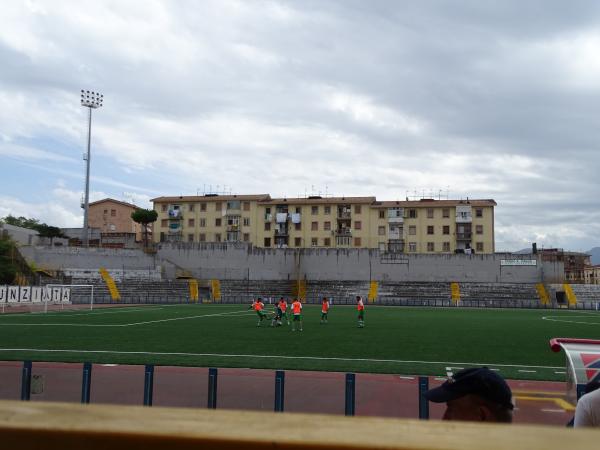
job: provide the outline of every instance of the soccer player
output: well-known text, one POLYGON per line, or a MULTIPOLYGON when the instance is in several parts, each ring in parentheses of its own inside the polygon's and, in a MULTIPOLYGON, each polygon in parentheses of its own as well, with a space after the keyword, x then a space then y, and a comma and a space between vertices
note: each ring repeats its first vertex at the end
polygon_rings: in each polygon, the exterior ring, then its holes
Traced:
POLYGON ((282 313, 279 302, 275 302, 274 305, 274 314, 272 318, 271 325, 273 327, 282 325, 281 320, 282 313))
POLYGON ((329 301, 325 296, 322 300, 322 304, 321 319, 320 323, 323 324, 323 323, 327 324, 328 320, 329 301))
POLYGON ((357 296, 356 298, 357 302, 358 320, 358 325, 359 329, 364 327, 364 303, 361 296, 357 296))
POLYGON ((256 311, 258 318, 257 327, 260 327, 263 320, 267 318, 267 315, 264 310, 264 303, 263 303, 261 298, 259 298, 253 303, 252 308, 256 311))
POLYGON ((293 320, 292 327, 292 331, 296 331, 296 322, 299 322, 299 331, 303 332, 302 325, 302 315, 301 317, 302 306, 301 302, 296 298, 295 298, 292 304, 293 320))
POLYGON ((287 302, 282 296, 279 301, 279 307, 281 311, 281 320, 285 319, 287 323, 287 325, 290 325, 289 317, 287 311, 287 306, 288 308, 287 302))

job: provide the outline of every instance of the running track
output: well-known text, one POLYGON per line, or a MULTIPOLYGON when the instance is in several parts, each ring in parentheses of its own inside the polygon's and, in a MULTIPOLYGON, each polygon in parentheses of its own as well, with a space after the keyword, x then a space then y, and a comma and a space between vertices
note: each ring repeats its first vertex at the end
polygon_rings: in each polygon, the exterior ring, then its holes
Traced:
MULTIPOLYGON (((358 373, 356 377, 356 415, 410 418, 418 418, 418 386, 416 377, 358 373)), ((325 372, 285 371, 285 412, 344 414, 344 373, 325 372)), ((566 398, 565 383, 508 380, 516 400, 514 422, 563 426, 573 417, 574 407, 566 398)), ((274 403, 274 370, 226 369, 219 369, 217 408, 272 411, 274 403)), ((206 408, 208 368, 156 366, 155 371, 153 405, 161 406, 206 408)), ((95 364, 92 371, 91 403, 141 405, 143 400, 144 366, 95 364)), ((34 363, 32 374, 41 376, 43 391, 35 394, 35 381, 32 387, 31 401, 56 401, 79 402, 81 397, 82 364, 52 363, 34 363)), ((22 362, 0 360, 0 399, 19 399, 22 362)), ((443 405, 430 404, 430 418, 439 419, 443 413, 443 405)), ((430 377, 430 387, 440 384, 442 380, 430 377)))

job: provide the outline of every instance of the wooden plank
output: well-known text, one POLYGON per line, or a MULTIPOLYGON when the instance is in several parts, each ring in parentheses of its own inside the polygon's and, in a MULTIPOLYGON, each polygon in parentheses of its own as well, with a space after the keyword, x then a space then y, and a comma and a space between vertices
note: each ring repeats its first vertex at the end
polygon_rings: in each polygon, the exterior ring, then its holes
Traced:
POLYGON ((286 413, 282 414, 240 411, 186 409, 56 403, 0 401, 0 432, 2 448, 65 450, 74 449, 146 450, 206 448, 217 449, 264 449, 268 448, 293 449, 389 449, 490 450, 519 449, 570 450, 595 448, 598 441, 598 430, 592 430, 510 425, 388 419, 367 417, 351 417, 286 413))

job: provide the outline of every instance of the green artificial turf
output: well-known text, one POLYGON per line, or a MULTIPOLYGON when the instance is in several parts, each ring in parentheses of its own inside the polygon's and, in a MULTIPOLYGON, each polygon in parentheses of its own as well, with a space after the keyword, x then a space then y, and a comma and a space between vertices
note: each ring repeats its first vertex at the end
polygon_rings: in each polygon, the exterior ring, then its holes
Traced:
POLYGON ((172 365, 340 371, 405 374, 444 375, 448 366, 454 368, 484 364, 497 369, 507 378, 551 380, 564 380, 565 354, 551 352, 547 341, 553 337, 600 338, 600 314, 590 311, 442 308, 383 307, 366 305, 366 328, 357 328, 355 308, 348 306, 332 306, 328 324, 319 324, 320 307, 308 305, 304 307, 304 331, 292 332, 289 326, 271 328, 266 320, 259 329, 254 312, 241 305, 194 305, 156 306, 57 312, 42 314, 7 314, 0 316, 0 360, 19 360, 172 365), (69 352, 51 352, 47 350, 69 350, 69 352), (561 321, 542 320, 543 316, 561 321))

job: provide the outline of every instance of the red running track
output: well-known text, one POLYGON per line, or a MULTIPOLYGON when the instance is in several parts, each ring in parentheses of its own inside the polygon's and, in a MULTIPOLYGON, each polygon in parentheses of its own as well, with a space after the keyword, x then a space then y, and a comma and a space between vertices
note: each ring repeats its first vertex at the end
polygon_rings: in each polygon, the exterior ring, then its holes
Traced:
MULTIPOLYGON (((357 373, 356 378, 356 415, 407 418, 418 418, 418 378, 410 376, 367 374, 357 373)), ((285 371, 285 412, 344 414, 345 373, 332 372, 285 371)), ((516 406, 513 422, 564 426, 573 415, 574 406, 567 401, 565 383, 508 380, 514 394, 516 406)), ((273 370, 237 369, 219 368, 218 374, 217 408, 272 411, 274 406, 275 375, 273 370)), ((207 404, 208 384, 208 368, 156 366, 154 376, 153 406, 205 408, 207 404)), ((92 370, 91 403, 138 405, 143 404, 144 366, 95 364, 92 370)), ((32 385, 31 401, 56 401, 79 402, 81 398, 82 364, 33 362, 32 374, 41 376, 32 385)), ((20 399, 22 362, 0 361, 0 399, 20 399)), ((430 418, 440 419, 444 410, 444 405, 430 403, 430 418)), ((429 377, 430 388, 439 384, 442 380, 429 377)))

